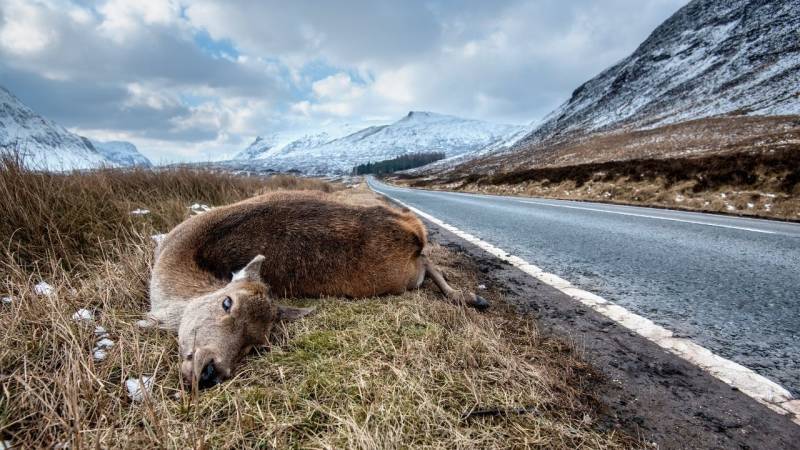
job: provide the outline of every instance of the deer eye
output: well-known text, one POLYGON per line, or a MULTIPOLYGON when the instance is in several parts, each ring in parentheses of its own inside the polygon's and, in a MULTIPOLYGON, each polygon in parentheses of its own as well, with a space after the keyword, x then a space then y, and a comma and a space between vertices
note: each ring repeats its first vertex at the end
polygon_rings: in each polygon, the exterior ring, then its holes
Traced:
POLYGON ((227 313, 229 313, 232 305, 232 299, 228 296, 226 296, 222 302, 222 306, 223 310, 227 313))

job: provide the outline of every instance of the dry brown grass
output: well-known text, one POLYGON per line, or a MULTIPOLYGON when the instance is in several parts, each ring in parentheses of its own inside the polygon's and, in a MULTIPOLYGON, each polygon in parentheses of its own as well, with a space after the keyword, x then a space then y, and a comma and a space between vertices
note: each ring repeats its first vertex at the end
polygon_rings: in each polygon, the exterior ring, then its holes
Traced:
POLYGON ((306 178, 280 174, 269 177, 263 184, 262 191, 267 191, 284 189, 299 190, 317 190, 329 193, 343 189, 341 185, 330 183, 320 179, 314 178, 306 178))
POLYGON ((744 215, 758 217, 800 220, 800 144, 785 144, 766 152, 756 151, 688 158, 629 160, 555 167, 536 168, 488 175, 473 175, 443 179, 397 180, 413 186, 491 194, 512 195, 595 201, 744 215))
MULTIPOLYGON (((0 171, 0 203, 12 206, 12 221, 3 225, 2 295, 13 299, 0 305, 0 385, 0 437, 19 447, 176 448, 372 448, 381 447, 476 448, 509 447, 568 448, 622 448, 632 442, 612 431, 601 431, 591 391, 594 374, 565 344, 539 336, 533 323, 501 311, 483 315, 444 303, 430 287, 401 296, 350 301, 332 298, 290 301, 318 307, 315 315, 278 331, 271 350, 248 357, 234 379, 194 397, 180 390, 176 338, 167 332, 143 332, 134 325, 147 308, 147 286, 153 250, 150 234, 165 231, 187 216, 189 203, 225 204, 270 188, 269 182, 181 170, 46 175, 24 171, 8 163, 0 171), (125 379, 153 375, 156 385, 143 402, 132 402, 125 393, 125 379), (103 326, 115 343, 103 361, 92 359, 95 325, 103 326), (81 307, 95 311, 94 323, 74 321, 71 315, 81 307), (51 295, 37 295, 32 286, 42 279, 55 287, 51 295), (135 207, 151 209, 148 216, 131 216, 128 212, 135 207), (463 413, 485 409, 486 415, 464 419, 463 413)), ((475 283, 468 260, 435 246, 431 255, 455 285, 475 283)), ((362 189, 341 197, 357 203, 372 201, 362 189)), ((306 187, 305 181, 280 180, 278 186, 306 187)))
POLYGON ((512 152, 494 154, 468 161, 439 176, 509 172, 548 167, 561 167, 617 161, 651 159, 674 159, 755 151, 767 152, 783 148, 788 144, 798 144, 800 140, 800 115, 787 116, 730 116, 696 119, 648 129, 634 130, 623 128, 586 134, 582 133, 573 133, 530 144, 522 144, 512 152))

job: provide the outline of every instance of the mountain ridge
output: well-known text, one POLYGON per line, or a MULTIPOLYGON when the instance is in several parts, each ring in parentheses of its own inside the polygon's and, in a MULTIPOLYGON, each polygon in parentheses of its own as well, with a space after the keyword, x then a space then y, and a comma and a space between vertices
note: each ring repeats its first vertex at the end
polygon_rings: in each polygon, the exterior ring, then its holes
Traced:
POLYGON ((33 167, 51 170, 80 169, 95 167, 108 162, 93 146, 89 140, 70 132, 56 123, 43 117, 31 109, 4 87, 0 86, 0 146, 21 153, 25 163, 33 167))
POLYGON ((139 165, 150 166, 150 161, 140 153, 132 143, 122 141, 102 142, 84 137, 71 132, 57 123, 42 116, 26 105, 6 88, 0 85, 0 150, 19 152, 24 164, 34 169, 54 170, 90 169, 98 167, 139 165))
POLYGON ((352 125, 334 132, 329 128, 321 130, 317 129, 288 138, 258 136, 249 147, 238 154, 234 161, 246 161, 256 164, 263 170, 288 171, 296 170, 309 174, 337 174, 348 173, 355 165, 389 159, 408 153, 427 152, 445 152, 448 158, 455 158, 471 152, 476 152, 504 138, 513 132, 519 132, 521 126, 497 124, 427 111, 412 110, 400 119, 388 124, 371 124, 361 127, 352 125))
POLYGON ((118 165, 128 167, 136 166, 143 167, 151 167, 153 166, 150 160, 138 151, 138 149, 133 143, 126 141, 113 140, 109 141, 102 141, 91 139, 91 142, 95 149, 111 162, 118 165))
POLYGON ((694 0, 679 10, 654 30, 631 55, 577 87, 567 101, 547 116, 524 137, 511 146, 512 150, 525 145, 575 133, 579 134, 625 127, 636 129, 665 125, 681 121, 730 114, 759 115, 800 114, 800 36, 796 33, 800 26, 800 7, 791 0, 754 1, 740 0, 725 2, 714 0, 694 0))

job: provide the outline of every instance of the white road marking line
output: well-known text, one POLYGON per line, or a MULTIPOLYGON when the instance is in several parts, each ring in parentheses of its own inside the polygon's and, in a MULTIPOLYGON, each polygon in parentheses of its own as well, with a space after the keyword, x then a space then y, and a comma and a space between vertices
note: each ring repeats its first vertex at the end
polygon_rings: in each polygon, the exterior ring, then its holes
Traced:
POLYGON ((777 234, 776 232, 753 228, 711 223, 685 219, 670 218, 666 217, 645 214, 606 210, 597 208, 553 204, 549 203, 523 200, 516 200, 522 203, 553 207, 574 209, 630 216, 653 219, 680 222, 701 225, 724 228, 741 230, 769 234, 777 234))
POLYGON ((673 332, 640 315, 634 313, 599 296, 574 286, 568 281, 549 273, 517 256, 512 255, 491 244, 442 221, 435 217, 392 197, 386 193, 382 193, 404 207, 495 256, 507 261, 522 271, 555 288, 574 299, 665 349, 705 370, 715 377, 775 411, 783 415, 789 416, 794 423, 800 425, 800 400, 794 399, 789 391, 778 384, 733 361, 726 359, 687 339, 674 337, 673 332))

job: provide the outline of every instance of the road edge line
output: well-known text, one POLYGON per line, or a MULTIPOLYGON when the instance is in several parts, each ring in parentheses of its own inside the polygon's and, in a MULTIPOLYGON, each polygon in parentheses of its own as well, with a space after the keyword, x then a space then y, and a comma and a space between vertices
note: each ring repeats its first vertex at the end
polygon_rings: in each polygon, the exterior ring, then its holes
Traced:
POLYGON ((574 286, 568 281, 554 274, 549 273, 517 256, 512 255, 489 243, 387 194, 378 191, 368 184, 370 189, 467 241, 487 252, 513 265, 525 273, 552 287, 666 350, 699 367, 713 376, 778 413, 789 417, 795 424, 800 425, 800 399, 793 398, 790 392, 778 384, 744 366, 720 356, 688 339, 674 337, 673 332, 647 319, 597 295, 574 286))

